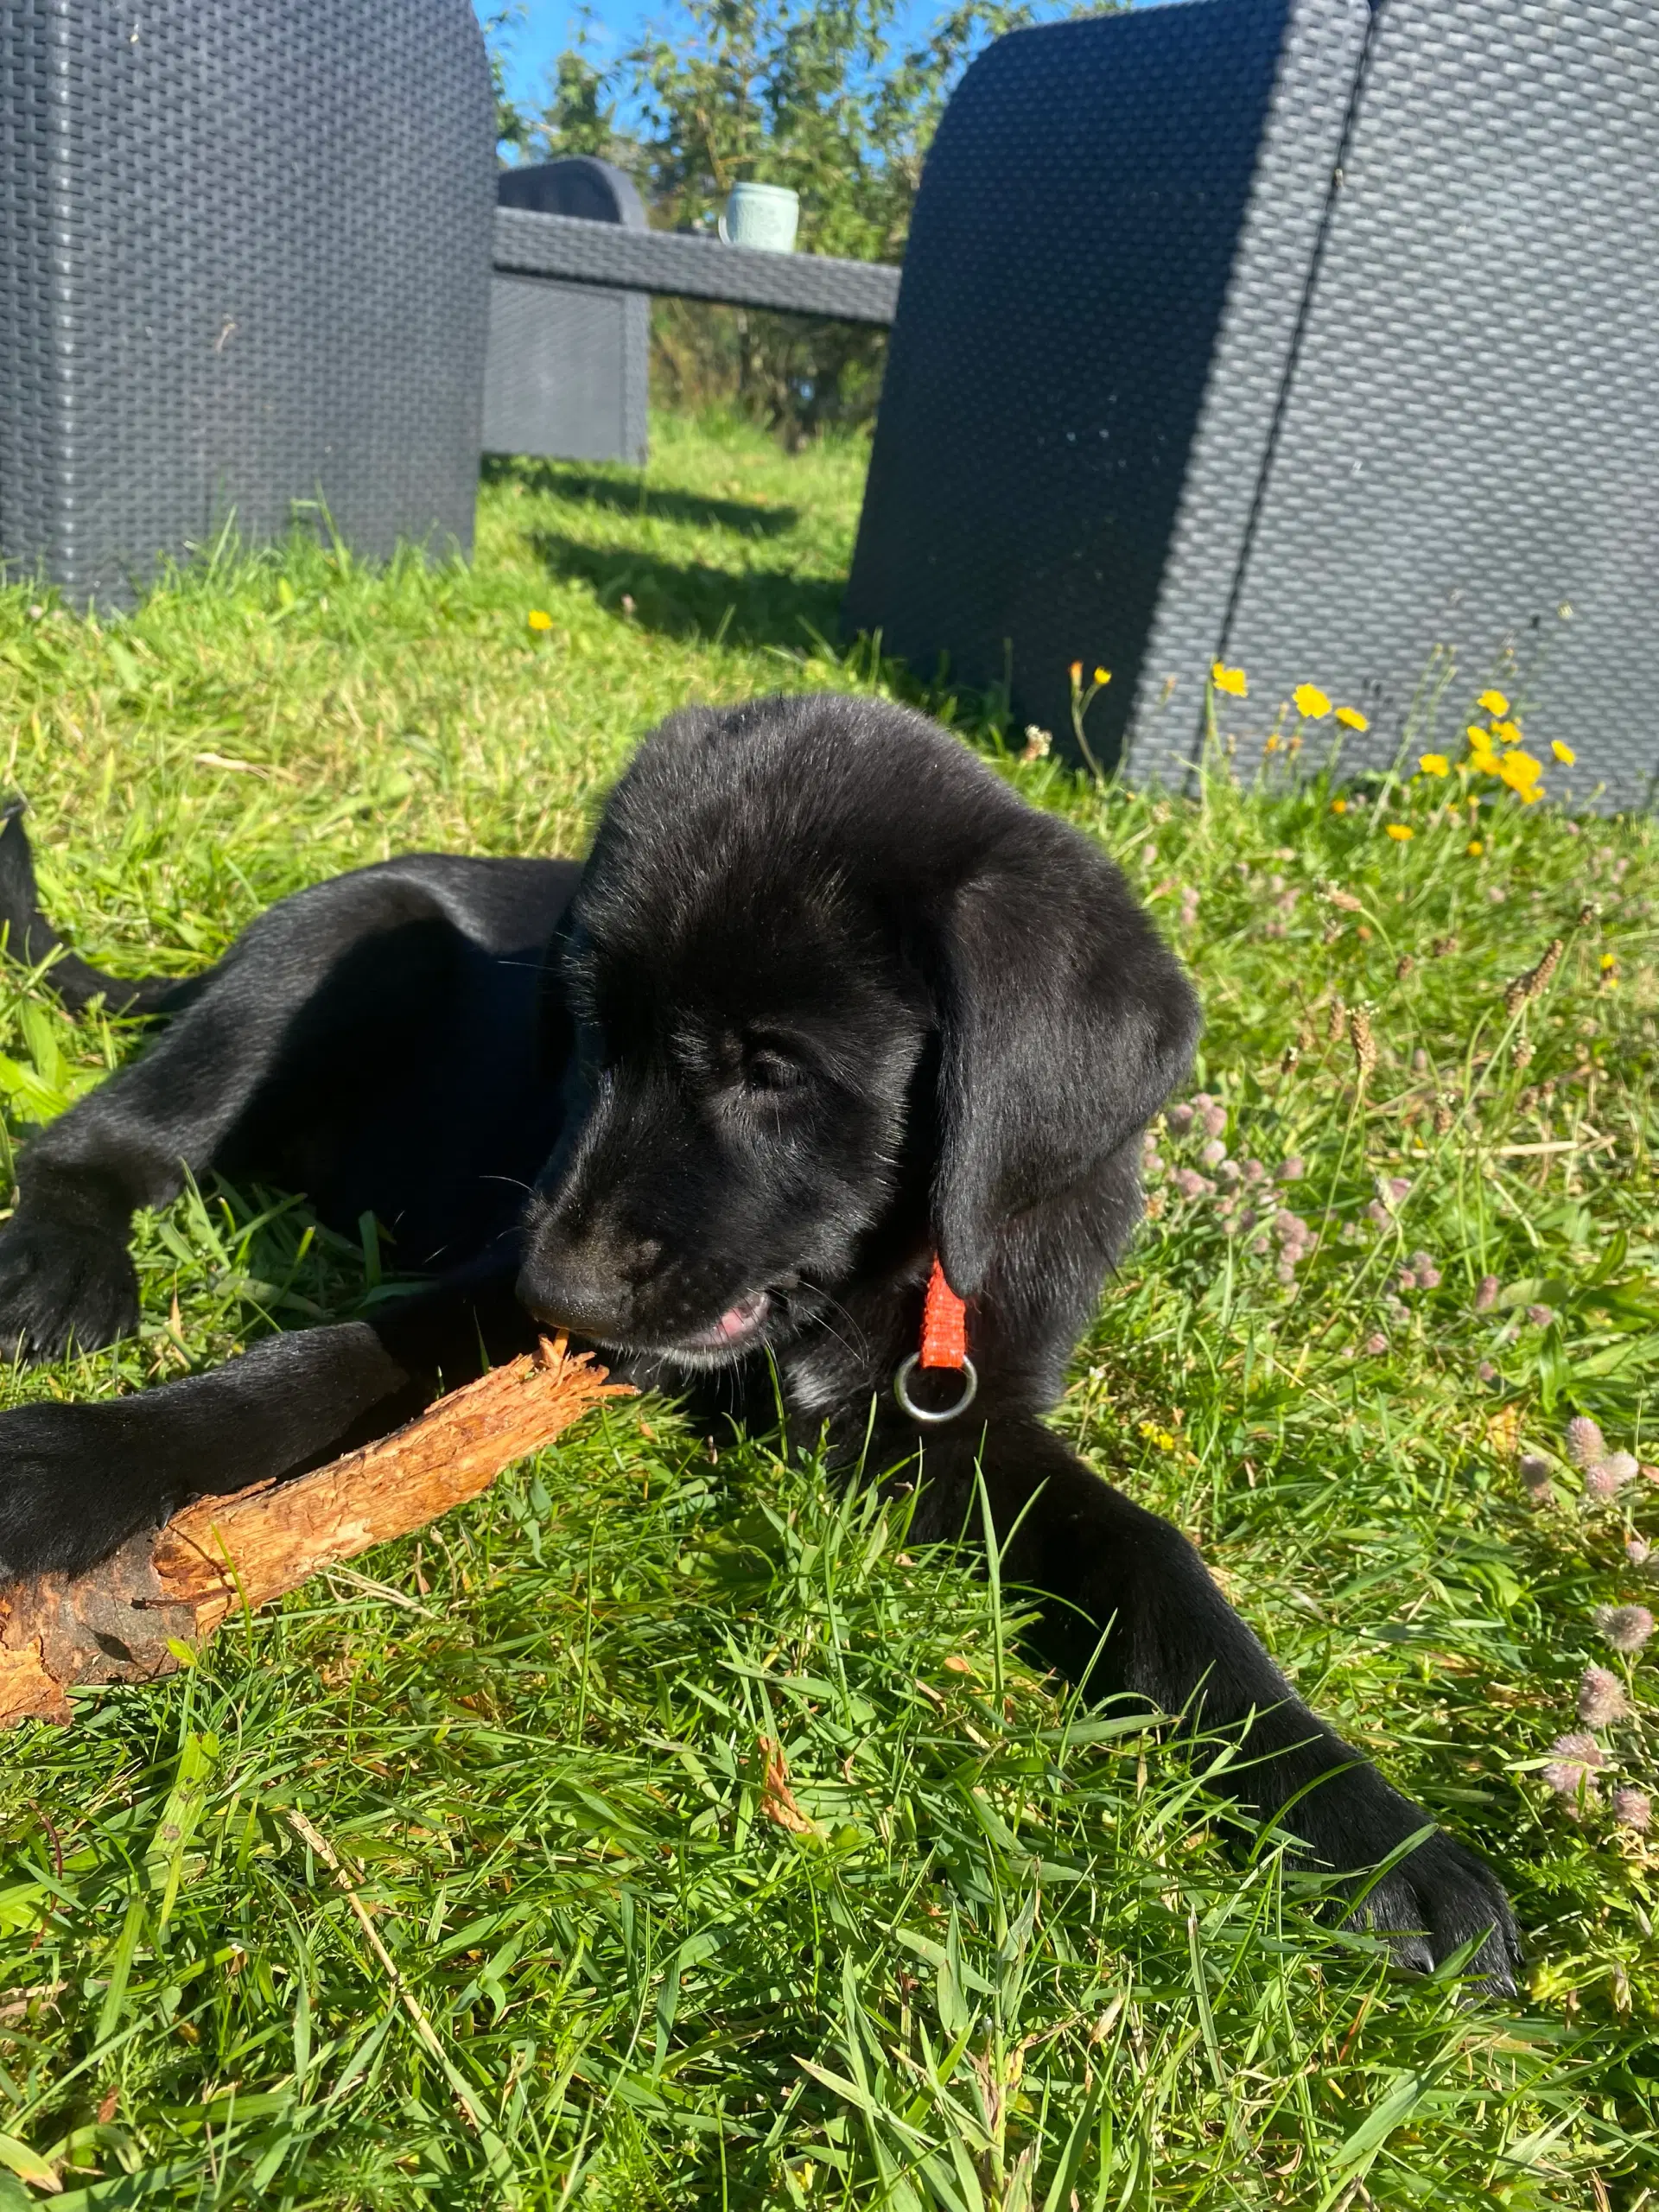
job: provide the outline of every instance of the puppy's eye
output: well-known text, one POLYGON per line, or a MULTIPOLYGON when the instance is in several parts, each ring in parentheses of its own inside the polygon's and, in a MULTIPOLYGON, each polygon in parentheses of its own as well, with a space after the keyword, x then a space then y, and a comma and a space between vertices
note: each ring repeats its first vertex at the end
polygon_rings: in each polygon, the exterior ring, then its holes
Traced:
POLYGON ((805 1071, 801 1064, 786 1053, 772 1047, 752 1048, 744 1057, 742 1077, 743 1086, 751 1094, 772 1094, 798 1089, 805 1081, 805 1071))

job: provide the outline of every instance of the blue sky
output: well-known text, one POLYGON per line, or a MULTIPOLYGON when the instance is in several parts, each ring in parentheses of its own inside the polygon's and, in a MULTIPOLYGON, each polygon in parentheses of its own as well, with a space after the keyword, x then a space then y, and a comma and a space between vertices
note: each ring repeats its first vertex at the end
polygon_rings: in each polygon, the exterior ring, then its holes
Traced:
MULTIPOLYGON (((537 105, 551 61, 573 36, 577 16, 567 0, 523 0, 524 17, 508 35, 510 93, 522 105, 537 105)), ((669 15, 664 0, 598 0, 593 10, 592 41, 597 46, 614 51, 626 48, 645 24, 669 15)), ((930 22, 944 10, 937 0, 910 0, 898 24, 901 38, 924 33, 930 22)), ((481 20, 497 13, 502 0, 474 0, 481 20)))

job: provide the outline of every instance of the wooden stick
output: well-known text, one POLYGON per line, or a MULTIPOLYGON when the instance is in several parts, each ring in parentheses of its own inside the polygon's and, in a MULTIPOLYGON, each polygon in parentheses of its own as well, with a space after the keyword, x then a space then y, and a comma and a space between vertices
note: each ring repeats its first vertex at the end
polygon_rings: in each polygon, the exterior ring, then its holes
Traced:
POLYGON ((192 1503, 161 1530, 138 1535, 90 1573, 74 1579, 49 1576, 0 1591, 0 1728, 31 1716, 67 1723, 74 1716, 66 1691, 77 1684, 147 1681, 171 1671, 235 1610, 257 1608, 298 1587, 319 1569, 421 1527, 484 1491, 505 1467, 541 1448, 605 1397, 630 1394, 586 1355, 570 1355, 563 1337, 442 1398, 420 1418, 389 1436, 302 1477, 192 1503))

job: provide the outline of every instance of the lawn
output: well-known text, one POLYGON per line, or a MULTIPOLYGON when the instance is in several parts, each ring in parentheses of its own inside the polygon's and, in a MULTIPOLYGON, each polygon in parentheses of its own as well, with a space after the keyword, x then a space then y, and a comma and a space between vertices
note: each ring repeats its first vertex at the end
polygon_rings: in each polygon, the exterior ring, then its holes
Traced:
MULTIPOLYGON (((1659 2183, 1656 1873, 1639 1793, 1659 1787, 1653 1660, 1605 1610, 1653 1603, 1659 1511, 1648 1402, 1658 1347, 1653 925, 1659 858, 1649 823, 1568 818, 1554 762, 1541 804, 1453 766, 1345 792, 1275 784, 1274 702, 1220 696, 1219 761, 1199 800, 1097 790, 956 702, 933 701, 1022 791, 1103 838, 1196 970, 1210 1023, 1191 1101, 1155 1136, 1151 1217, 1081 1354, 1058 1422, 1100 1469, 1185 1527, 1305 1694, 1503 1871, 1529 1938, 1529 1989, 1511 2005, 1402 1978, 1269 1850, 1243 1853, 1175 1750, 1125 1716, 1079 1711, 1020 1654, 1020 1593, 907 1546, 901 1516, 832 1492, 764 1436, 714 1455, 659 1402, 612 1406, 473 1507, 226 1631, 164 1683, 80 1694, 73 1731, 29 1724, 0 1745, 0 2206, 432 2206, 1077 2208, 1640 2206, 1659 2183)), ((269 900, 341 868, 423 845, 502 853, 579 851, 607 782, 650 722, 683 700, 900 680, 835 640, 862 461, 851 446, 785 456, 749 431, 662 422, 648 476, 564 466, 500 470, 485 485, 474 565, 365 573, 314 547, 251 565, 229 556, 122 620, 84 620, 0 593, 0 726, 7 785, 28 794, 47 903, 80 950, 122 971, 199 966, 269 900)), ((396 1255, 326 1235, 281 1194, 208 1186, 140 1226, 144 1326, 134 1343, 7 1384, 11 1400, 131 1389, 216 1361, 263 1332, 356 1311, 396 1255)), ((119 1025, 72 1022, 16 968, 0 982, 0 1086, 12 1146, 137 1044, 119 1025)), ((1496 670, 1459 674, 1452 729, 1474 710, 1496 670)))

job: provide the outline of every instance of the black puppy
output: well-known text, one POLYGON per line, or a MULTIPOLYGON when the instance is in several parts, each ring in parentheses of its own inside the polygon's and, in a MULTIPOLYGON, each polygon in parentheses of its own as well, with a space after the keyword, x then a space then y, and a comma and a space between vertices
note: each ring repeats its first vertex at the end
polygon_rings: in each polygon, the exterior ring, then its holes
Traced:
MULTIPOLYGON (((1190 986, 1113 868, 1081 835, 1024 804, 963 746, 914 714, 865 701, 817 696, 677 714, 645 743, 610 801, 588 865, 421 855, 364 869, 290 898, 253 923, 217 968, 184 985, 119 983, 64 957, 48 972, 64 998, 171 1014, 157 1043, 33 1141, 0 1250, 0 1337, 31 1357, 108 1343, 136 1321, 129 1217, 216 1168, 307 1192, 324 1219, 348 1228, 370 1210, 393 1232, 400 1263, 438 1279, 377 1319, 276 1337, 213 1372, 111 1402, 23 1408, 0 1415, 0 1560, 11 1574, 85 1567, 189 1495, 296 1471, 393 1427, 446 1388, 527 1345, 537 1316, 603 1348, 623 1376, 690 1395, 702 1412, 769 1423, 780 1390, 789 1420, 879 1477, 923 1460, 915 1533, 922 1540, 976 1527, 981 1473, 1008 1578, 1047 1594, 1043 1649, 1095 1693, 1128 1692, 1243 1740, 1226 1785, 1255 1815, 1288 1814, 1317 1863, 1365 1869, 1431 1824, 1297 1700, 1179 1534, 1096 1478, 1041 1421, 1139 1212, 1139 1135, 1189 1065, 1198 1020, 1190 986), (934 1256, 963 1298, 979 1394, 969 1412, 925 1431, 894 1400, 934 1256)), ((1482 1863, 1437 1830, 1371 1891, 1369 1915, 1421 1967, 1475 1938, 1477 1969, 1505 1986, 1519 1950, 1507 1901, 1482 1863)), ((21 823, 0 837, 0 906, 13 950, 39 962, 60 948, 38 910, 21 823)), ((913 1379, 923 1413, 944 1410, 964 1381, 950 1376, 913 1379)))

